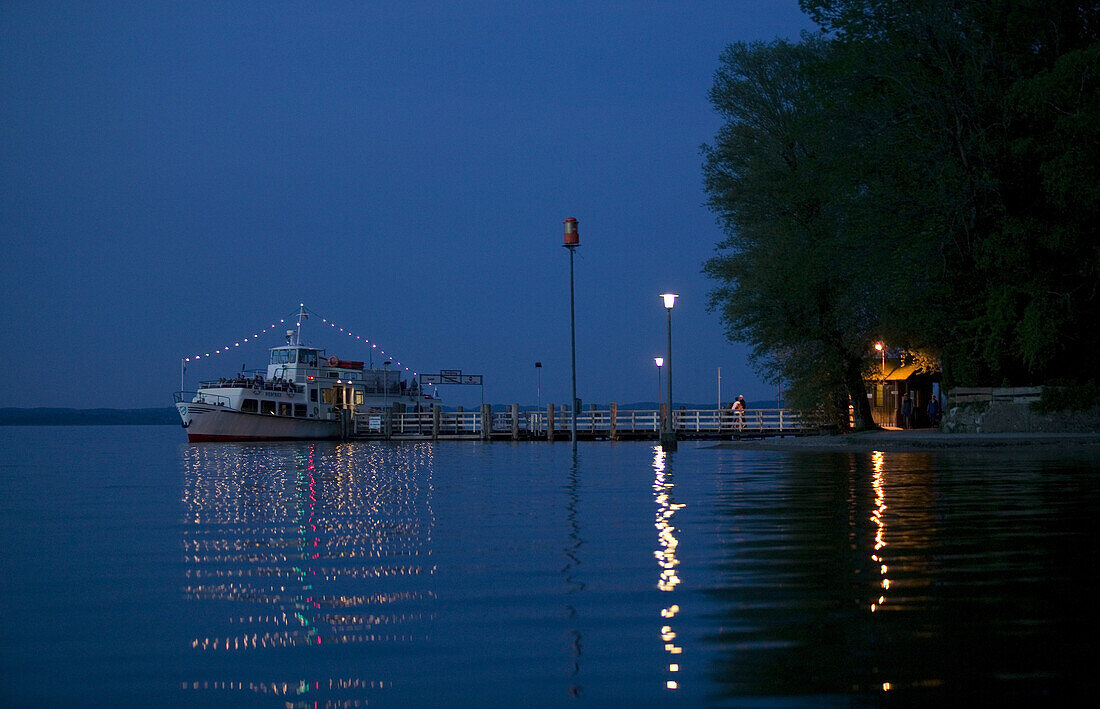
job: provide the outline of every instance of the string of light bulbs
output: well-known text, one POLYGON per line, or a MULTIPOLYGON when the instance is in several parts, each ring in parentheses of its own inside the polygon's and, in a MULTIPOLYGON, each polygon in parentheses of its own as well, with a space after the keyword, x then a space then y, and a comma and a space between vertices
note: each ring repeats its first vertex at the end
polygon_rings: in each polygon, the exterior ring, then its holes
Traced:
MULTIPOLYGON (((262 335, 272 332, 287 325, 287 318, 280 318, 277 323, 272 323, 247 337, 238 339, 232 344, 203 353, 181 358, 183 365, 195 361, 226 353, 241 346, 241 344, 256 340, 262 335)), ((312 315, 326 325, 339 332, 354 338, 358 342, 370 345, 371 349, 375 349, 382 355, 387 356, 385 350, 378 347, 377 343, 371 343, 369 339, 342 327, 302 305, 297 316, 289 318, 297 327, 301 327, 301 320, 312 315)), ((389 356, 399 367, 403 367, 405 371, 411 372, 413 376, 417 376, 417 372, 413 372, 410 368, 394 358, 389 356)))

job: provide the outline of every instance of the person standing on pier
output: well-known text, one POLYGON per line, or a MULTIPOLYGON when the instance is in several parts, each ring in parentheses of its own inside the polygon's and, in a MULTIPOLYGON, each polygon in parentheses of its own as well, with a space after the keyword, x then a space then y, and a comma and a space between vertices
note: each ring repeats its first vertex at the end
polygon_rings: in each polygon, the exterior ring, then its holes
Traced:
POLYGON ((908 392, 904 395, 901 407, 901 411, 903 427, 905 429, 910 429, 913 410, 913 403, 908 392))
POLYGON ((743 395, 739 395, 735 400, 732 405, 734 424, 740 431, 744 426, 744 418, 745 404, 743 395))

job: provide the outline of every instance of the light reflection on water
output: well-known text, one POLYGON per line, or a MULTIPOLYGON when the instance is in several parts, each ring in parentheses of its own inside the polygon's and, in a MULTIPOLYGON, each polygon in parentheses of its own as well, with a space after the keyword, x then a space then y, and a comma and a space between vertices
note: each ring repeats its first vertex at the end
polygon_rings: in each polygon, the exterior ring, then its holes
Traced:
MULTIPOLYGON (((433 620, 435 591, 423 579, 436 571, 430 558, 434 516, 432 510, 432 448, 428 443, 365 450, 351 445, 283 444, 195 446, 184 451, 183 542, 186 563, 184 597, 202 608, 189 646, 202 652, 239 653, 308 646, 414 642, 424 639, 423 626, 433 620)), ((236 691, 295 697, 334 696, 387 688, 386 678, 370 676, 341 676, 288 682, 182 681, 182 689, 236 691)), ((343 699, 356 707, 366 698, 343 699)))
POLYGON ((591 705, 860 706, 971 703, 1057 704, 1082 687, 1096 624, 1091 595, 1096 581, 1098 492, 1092 451, 801 453, 710 449, 689 442, 672 454, 642 443, 559 445, 539 444, 180 444, 177 430, 122 428, 0 431, 5 452, 0 527, 5 529, 3 595, 9 608, 0 649, 0 697, 5 705, 135 704, 280 707, 591 705))
POLYGON ((1091 453, 1018 450, 1014 452, 948 453, 782 454, 746 469, 734 465, 732 479, 715 499, 719 533, 730 537, 714 559, 724 571, 707 592, 719 609, 720 627, 708 639, 719 652, 712 662, 712 676, 725 696, 782 698, 813 697, 829 706, 848 706, 854 696, 872 704, 919 705, 948 700, 1038 705, 1074 699, 1085 686, 1085 657, 1096 627, 1090 602, 1081 603, 1095 580, 1097 529, 1090 519, 1098 499, 1091 453))
MULTIPOLYGON (((655 476, 653 487, 657 509, 655 526, 658 531, 658 547, 654 552, 660 571, 657 586, 662 592, 671 593, 681 583, 676 570, 680 563, 676 553, 679 542, 676 537, 676 527, 672 524, 675 513, 686 505, 673 502, 674 484, 671 471, 666 468, 666 452, 659 446, 655 446, 653 465, 655 476)), ((673 628, 673 620, 681 611, 673 596, 659 613, 663 623, 659 632, 664 651, 669 654, 668 667, 669 678, 665 681, 665 687, 670 690, 681 689, 680 661, 683 649, 676 641, 677 635, 673 628)))
POLYGON ((872 561, 878 564, 882 578, 882 595, 870 605, 871 613, 875 612, 886 603, 886 593, 889 589, 890 583, 886 561, 886 525, 885 514, 886 510, 884 482, 885 454, 880 451, 873 451, 871 457, 873 474, 872 481, 875 508, 871 517, 871 521, 875 526, 874 552, 871 556, 872 561))

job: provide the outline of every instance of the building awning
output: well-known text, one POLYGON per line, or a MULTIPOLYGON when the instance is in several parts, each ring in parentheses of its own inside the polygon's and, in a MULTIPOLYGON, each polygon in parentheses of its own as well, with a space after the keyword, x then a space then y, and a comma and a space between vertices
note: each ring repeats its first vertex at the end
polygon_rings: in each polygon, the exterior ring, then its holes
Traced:
POLYGON ((886 374, 885 381, 904 381, 915 375, 923 373, 923 368, 917 364, 907 364, 895 368, 886 374))

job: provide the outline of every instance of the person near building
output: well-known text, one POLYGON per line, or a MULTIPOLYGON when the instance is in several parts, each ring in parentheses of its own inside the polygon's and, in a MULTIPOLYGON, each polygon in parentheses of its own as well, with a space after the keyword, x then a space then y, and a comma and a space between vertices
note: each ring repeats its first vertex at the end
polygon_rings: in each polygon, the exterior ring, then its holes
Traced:
POLYGON ((913 403, 909 393, 907 391, 904 395, 901 406, 902 426, 905 429, 910 429, 912 420, 913 408, 913 403))

